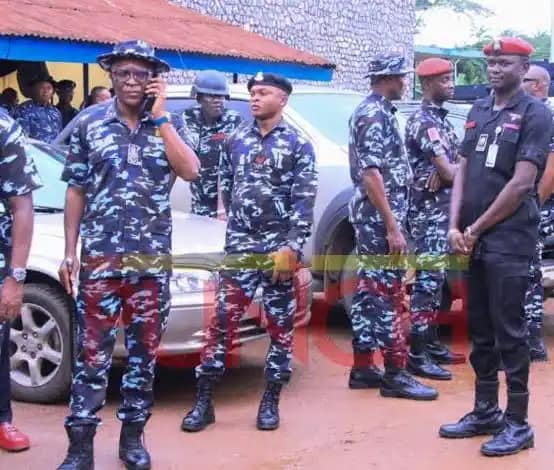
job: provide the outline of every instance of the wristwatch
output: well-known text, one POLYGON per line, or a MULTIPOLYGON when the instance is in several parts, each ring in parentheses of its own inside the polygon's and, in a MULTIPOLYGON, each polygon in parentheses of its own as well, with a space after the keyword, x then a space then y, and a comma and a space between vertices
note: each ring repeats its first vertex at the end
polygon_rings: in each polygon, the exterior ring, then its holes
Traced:
POLYGON ((17 283, 22 284, 25 282, 26 276, 26 269, 24 268, 14 267, 16 268, 11 268, 9 271, 8 276, 13 278, 17 283))
POLYGON ((166 112, 162 117, 156 119, 152 119, 152 123, 157 127, 160 127, 162 124, 171 122, 170 121, 170 114, 166 112))

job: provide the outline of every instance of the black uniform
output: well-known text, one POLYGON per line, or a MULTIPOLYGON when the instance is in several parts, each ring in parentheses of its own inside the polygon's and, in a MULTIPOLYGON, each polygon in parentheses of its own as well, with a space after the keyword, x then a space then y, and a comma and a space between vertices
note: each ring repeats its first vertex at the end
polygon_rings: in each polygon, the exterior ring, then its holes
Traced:
MULTIPOLYGON (((529 354, 524 309, 525 296, 529 283, 529 270, 538 236, 539 209, 537 203, 536 188, 528 194, 513 214, 481 235, 475 246, 470 261, 468 281, 469 293, 469 329, 473 347, 470 359, 479 382, 496 381, 501 357, 506 372, 508 388, 508 412, 510 408, 510 394, 526 394, 529 370, 529 354)), ((469 113, 464 141, 460 152, 467 162, 461 210, 461 229, 469 226, 485 212, 514 175, 516 162, 527 161, 538 167, 537 183, 545 166, 551 135, 551 115, 549 109, 541 102, 519 91, 501 111, 494 111, 494 97, 477 101, 469 113), (496 156, 494 145, 498 146, 496 156)))

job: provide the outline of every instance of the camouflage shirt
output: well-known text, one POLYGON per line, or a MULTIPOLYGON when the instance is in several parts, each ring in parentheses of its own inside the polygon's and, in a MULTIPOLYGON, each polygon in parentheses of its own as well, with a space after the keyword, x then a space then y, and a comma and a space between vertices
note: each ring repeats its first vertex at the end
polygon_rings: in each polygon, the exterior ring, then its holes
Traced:
MULTIPOLYGON (((163 139, 148 116, 143 116, 135 130, 131 130, 119 115, 115 100, 94 107, 76 126, 70 138, 70 149, 62 176, 69 185, 82 188, 85 195, 85 207, 80 228, 82 245, 81 258, 82 265, 81 274, 82 278, 96 279, 136 275, 151 276, 168 274, 171 270, 171 233, 170 188, 171 170, 165 151, 163 139)), ((180 117, 174 115, 170 120, 186 142, 186 133, 180 117)))
POLYGON ((31 100, 28 100, 17 107, 15 111, 14 116, 29 138, 35 139, 43 142, 52 143, 62 130, 62 117, 59 111, 56 107, 51 105, 43 106, 31 100))
POLYGON ((349 148, 350 173, 355 189, 354 193, 349 206, 351 224, 383 224, 382 218, 379 212, 371 203, 368 198, 363 179, 363 171, 372 168, 377 168, 381 173, 384 182, 385 192, 395 218, 401 225, 405 224, 408 205, 408 191, 412 181, 412 171, 403 145, 398 123, 395 115, 396 109, 389 100, 373 92, 358 105, 350 119, 349 124, 350 131, 349 148))
POLYGON ((212 125, 204 124, 200 106, 196 106, 184 111, 182 117, 194 145, 193 148, 200 159, 200 169, 198 178, 191 183, 192 206, 191 210, 194 214, 212 217, 217 217, 218 182, 219 165, 225 137, 235 130, 242 120, 240 114, 232 110, 225 110, 223 115, 212 125))
POLYGON ((450 203, 451 187, 442 186, 437 192, 431 193, 426 188, 426 183, 430 175, 437 170, 433 160, 438 156, 444 156, 452 163, 456 162, 459 142, 454 127, 447 118, 448 111, 428 101, 423 101, 420 109, 411 115, 406 124, 406 136, 405 141, 410 163, 414 173, 414 183, 411 193, 411 205, 418 207, 431 203, 432 205, 447 209, 450 203))
MULTIPOLYGON (((552 195, 546 199, 541 209, 541 225, 545 226, 541 228, 547 232, 547 235, 551 235, 554 231, 554 227, 551 226, 554 225, 554 195, 552 195)), ((554 110, 546 98, 543 102, 548 105, 550 109, 552 114, 553 124, 553 130, 552 137, 549 148, 549 152, 554 152, 554 110)))
POLYGON ((0 281, 4 278, 10 262, 11 245, 11 231, 12 219, 9 209, 8 201, 11 197, 24 195, 40 187, 41 182, 33 161, 26 151, 27 141, 21 127, 1 108, 0 113, 0 281))
POLYGON ((312 144, 293 127, 282 120, 263 138, 256 122, 243 122, 233 134, 226 140, 220 168, 220 184, 223 202, 228 216, 226 239, 226 253, 268 253, 285 246, 289 246, 299 254, 311 232, 317 184, 317 173, 315 167, 315 156, 312 144))

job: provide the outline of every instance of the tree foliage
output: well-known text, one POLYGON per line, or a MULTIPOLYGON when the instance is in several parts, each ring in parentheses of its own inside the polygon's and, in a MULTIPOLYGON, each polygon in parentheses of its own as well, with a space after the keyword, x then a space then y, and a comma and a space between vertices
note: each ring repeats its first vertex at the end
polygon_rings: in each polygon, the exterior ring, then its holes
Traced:
MULTIPOLYGON (((484 60, 472 59, 465 59, 458 62, 458 84, 465 85, 482 83, 486 83, 486 69, 484 60)), ((547 32, 540 32, 533 35, 529 35, 521 34, 513 30, 505 30, 498 36, 519 37, 526 40, 532 44, 535 49, 531 59, 535 61, 549 59, 551 37, 547 32)), ((480 49, 486 44, 496 38, 484 29, 479 29, 476 34, 476 40, 473 42, 464 46, 469 48, 480 49)))
POLYGON ((480 2, 471 0, 416 0, 416 12, 424 12, 434 8, 442 8, 449 9, 456 12, 467 14, 488 15, 493 14, 491 10, 480 4, 480 2))

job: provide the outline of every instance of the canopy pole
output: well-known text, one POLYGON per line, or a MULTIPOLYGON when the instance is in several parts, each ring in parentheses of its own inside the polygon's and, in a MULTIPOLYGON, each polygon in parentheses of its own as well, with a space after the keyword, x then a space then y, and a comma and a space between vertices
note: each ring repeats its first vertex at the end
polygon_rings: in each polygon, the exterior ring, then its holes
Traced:
POLYGON ((87 63, 83 63, 83 103, 87 98, 89 94, 89 64, 87 63))

